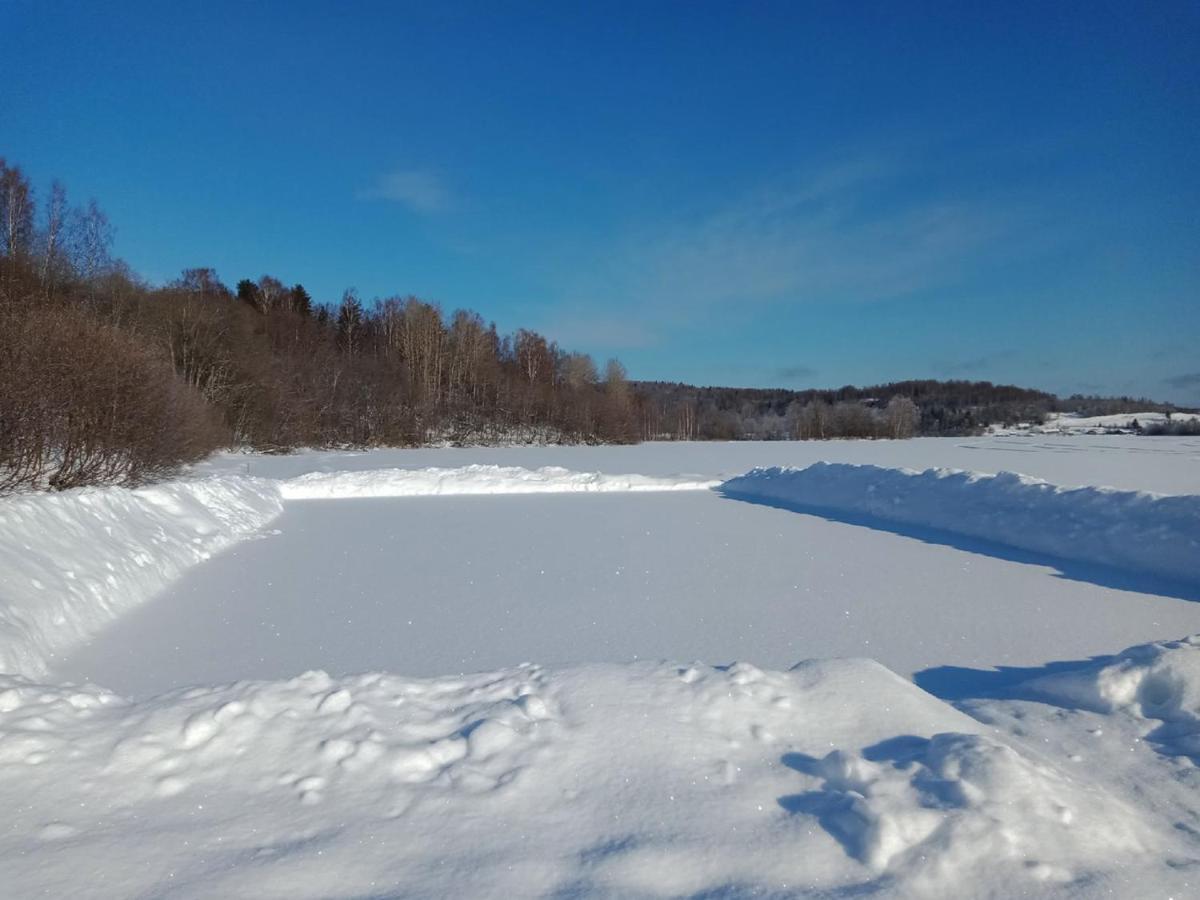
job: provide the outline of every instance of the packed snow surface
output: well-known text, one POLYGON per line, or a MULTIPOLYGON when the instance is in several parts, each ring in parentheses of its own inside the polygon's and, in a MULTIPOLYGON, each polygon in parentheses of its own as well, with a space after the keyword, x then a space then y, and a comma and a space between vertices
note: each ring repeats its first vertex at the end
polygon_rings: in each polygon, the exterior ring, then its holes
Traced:
POLYGON ((1200 492, 1200 440, 1108 437, 408 452, 222 457, 181 481, 136 491, 82 491, 0 500, 0 712, 0 894, 6 897, 849 896, 1194 897, 1200 872, 1200 638, 1162 639, 1200 632, 1200 603, 1174 572, 1091 564, 1050 549, 975 538, 961 526, 992 516, 1023 528, 986 475, 928 476, 957 487, 934 503, 920 491, 902 496, 924 515, 970 504, 939 537, 879 515, 730 499, 705 488, 756 468, 828 461, 886 466, 888 491, 924 478, 900 468, 1025 472, 1012 489, 1053 517, 1077 485, 1094 504, 1071 512, 1076 544, 1119 526, 1125 545, 1173 542, 1146 490, 1180 501, 1200 492), (835 654, 869 659, 795 660, 835 654))
POLYGON ((804 469, 772 468, 756 469, 721 485, 724 495, 741 499, 866 516, 962 534, 1057 557, 1149 572, 1200 584, 1200 494, 1174 496, 1091 487, 1063 488, 1038 479, 1007 472, 991 475, 948 469, 908 470, 859 465, 817 463, 804 469))
POLYGON ((260 539, 241 543, 175 581, 154 601, 130 612, 53 668, 56 678, 95 681, 128 696, 147 696, 175 687, 225 680, 283 678, 316 666, 338 675, 373 669, 425 676, 496 669, 528 660, 550 665, 666 658, 724 663, 743 658, 777 670, 813 656, 869 656, 906 677, 935 666, 1029 666, 1112 651, 1118 645, 1200 630, 1200 604, 1159 592, 1154 577, 1009 552, 980 542, 937 543, 887 531, 725 498, 710 490, 659 494, 444 496, 289 502, 260 539))

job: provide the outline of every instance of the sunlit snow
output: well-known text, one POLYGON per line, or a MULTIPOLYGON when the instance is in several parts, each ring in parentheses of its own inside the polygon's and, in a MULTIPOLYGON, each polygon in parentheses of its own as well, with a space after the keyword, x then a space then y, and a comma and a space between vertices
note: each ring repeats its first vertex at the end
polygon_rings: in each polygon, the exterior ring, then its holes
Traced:
POLYGON ((1200 632, 1200 440, 1179 438, 1029 436, 950 440, 308 453, 285 457, 227 455, 175 482, 134 491, 88 490, 0 501, 0 682, 0 792, 9 820, 0 837, 0 883, 10 896, 348 897, 509 896, 1012 896, 1191 896, 1200 868, 1200 642, 1174 639, 1200 632))

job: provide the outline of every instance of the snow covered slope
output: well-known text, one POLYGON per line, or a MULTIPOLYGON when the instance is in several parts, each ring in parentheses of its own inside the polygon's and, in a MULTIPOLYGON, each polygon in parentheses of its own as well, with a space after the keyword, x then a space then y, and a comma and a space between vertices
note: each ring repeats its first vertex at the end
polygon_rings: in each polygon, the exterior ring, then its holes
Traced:
POLYGON ((1139 425, 1143 428, 1153 425, 1164 425, 1170 422, 1190 422, 1200 419, 1200 414, 1192 413, 1176 413, 1169 416, 1161 412, 1143 411, 1137 412, 1086 417, 1075 414, 1051 414, 1045 424, 1033 427, 1033 431, 1043 433, 1081 434, 1112 429, 1132 431, 1139 425))
POLYGON ((790 672, 764 672, 744 663, 726 668, 641 664, 545 670, 532 666, 473 676, 420 680, 377 674, 335 680, 318 671, 290 680, 193 689, 132 705, 96 689, 49 688, 10 678, 0 682, 0 782, 8 826, 0 835, 0 881, 10 896, 314 897, 819 896, 1135 896, 1138 890, 1183 897, 1200 848, 1187 833, 1092 781, 1089 770, 1017 745, 868 660, 805 662, 790 672))
POLYGON ((167 484, 135 490, 108 488, 0 499, 0 671, 37 677, 45 674, 54 656, 95 633, 122 613, 144 602, 187 569, 222 549, 259 531, 282 511, 282 499, 274 482, 245 476, 167 484))
POLYGON ((1101 487, 1063 488, 1038 479, 1007 472, 992 475, 948 469, 930 469, 923 472, 859 465, 817 463, 804 469, 768 468, 755 470, 721 484, 723 494, 739 499, 860 515, 960 534, 1057 557, 1137 570, 1190 582, 1200 582, 1200 495, 1165 496, 1144 492, 1125 492, 1101 487))

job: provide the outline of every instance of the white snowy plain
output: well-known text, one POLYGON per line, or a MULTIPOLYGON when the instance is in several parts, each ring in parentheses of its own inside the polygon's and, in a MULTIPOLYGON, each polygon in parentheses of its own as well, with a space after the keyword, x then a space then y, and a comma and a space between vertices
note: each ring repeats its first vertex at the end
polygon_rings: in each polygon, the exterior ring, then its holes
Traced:
POLYGON ((854 896, 1193 897, 1200 867, 1200 640, 1168 640, 1200 631, 1200 555, 1193 509, 1200 491, 1200 440, 1170 438, 1035 438, 429 451, 221 456, 181 481, 136 491, 84 491, 0 500, 0 672, 0 893, 4 897, 854 896), (758 466, 801 467, 823 460, 888 468, 829 467, 772 476, 770 491, 721 484, 758 466), (894 471, 897 467, 1022 472, 1027 478, 894 471), (1087 551, 1116 535, 1124 551, 1099 561, 1087 551), (873 487, 866 508, 854 485, 873 487))

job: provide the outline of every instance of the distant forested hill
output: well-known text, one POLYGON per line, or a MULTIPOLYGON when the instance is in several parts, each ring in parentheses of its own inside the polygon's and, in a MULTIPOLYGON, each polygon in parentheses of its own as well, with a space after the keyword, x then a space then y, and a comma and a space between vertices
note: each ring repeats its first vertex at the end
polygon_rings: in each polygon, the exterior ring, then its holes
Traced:
POLYGON ((1051 412, 1078 412, 1087 416, 1139 411, 1176 411, 1176 407, 1143 399, 1071 396, 1065 400, 1043 391, 981 381, 910 380, 863 387, 846 386, 834 389, 803 390, 703 387, 667 382, 636 382, 642 439, 818 439, 836 437, 892 437, 969 435, 991 425, 1013 425, 1020 422, 1040 423, 1051 412))

